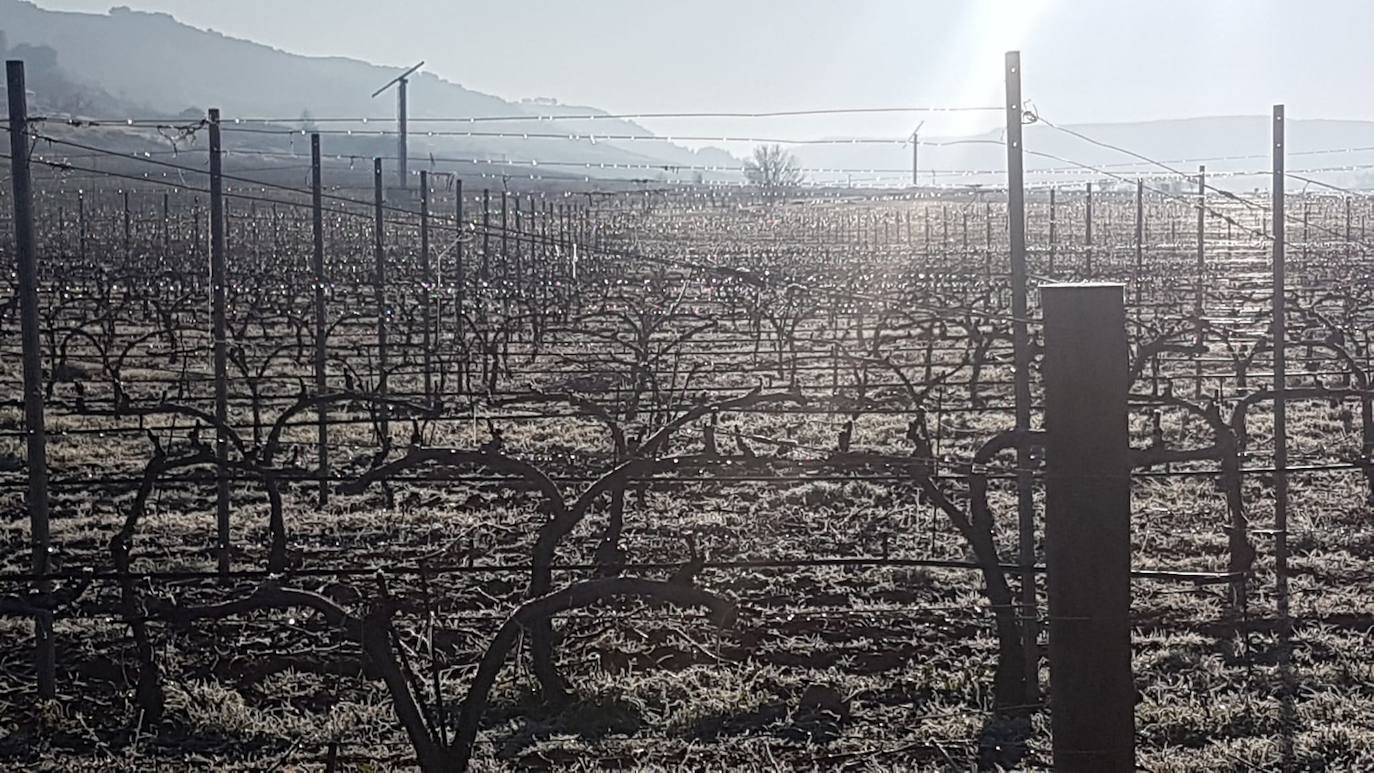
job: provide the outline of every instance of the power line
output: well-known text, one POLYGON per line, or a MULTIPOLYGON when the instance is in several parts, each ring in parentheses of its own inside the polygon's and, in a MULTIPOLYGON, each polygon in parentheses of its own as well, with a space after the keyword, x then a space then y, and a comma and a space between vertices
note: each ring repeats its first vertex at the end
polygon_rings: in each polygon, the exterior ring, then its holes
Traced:
MULTIPOLYGON (((769 111, 705 111, 598 113, 528 113, 504 115, 462 116, 435 116, 407 117, 408 123, 496 123, 532 121, 539 122, 660 119, 713 118, 747 119, 844 115, 996 112, 1003 109, 997 106, 896 106, 887 107, 822 108, 769 111)), ((395 116, 340 116, 318 117, 304 115, 295 117, 265 117, 253 116, 226 118, 235 123, 300 124, 337 123, 396 123, 399 119, 395 116)), ((123 123, 127 125, 166 125, 168 119, 156 118, 93 118, 87 123, 98 124, 123 123)))
MULTIPOLYGON (((790 138, 722 135, 678 135, 628 134, 576 132, 559 133, 543 132, 466 131, 428 130, 423 132, 409 132, 409 136, 492 138, 531 140, 558 140, 588 143, 634 141, 675 143, 679 141, 792 145, 881 145, 910 146, 910 137, 890 138, 858 137, 844 138, 790 138)), ((352 129, 329 129, 310 131, 291 129, 258 129, 232 125, 222 125, 221 130, 227 132, 283 136, 295 135, 302 136, 311 133, 342 136, 396 136, 400 133, 392 130, 352 129)), ((930 147, 941 147, 984 144, 1001 145, 999 140, 970 138, 938 141, 919 140, 918 145, 930 147)))

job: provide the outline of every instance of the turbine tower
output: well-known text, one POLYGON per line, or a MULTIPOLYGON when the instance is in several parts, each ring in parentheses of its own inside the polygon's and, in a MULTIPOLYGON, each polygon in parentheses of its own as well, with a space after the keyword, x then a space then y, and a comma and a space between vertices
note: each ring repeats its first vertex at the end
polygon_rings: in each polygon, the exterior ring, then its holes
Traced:
POLYGON ((397 170, 400 189, 404 191, 408 189, 407 95, 408 77, 424 66, 424 61, 420 61, 377 90, 371 95, 374 99, 393 85, 397 85, 398 107, 398 157, 397 170))
POLYGON ((916 127, 911 135, 912 149, 912 187, 919 187, 918 172, 919 148, 919 134, 921 129, 926 121, 922 120, 916 127))

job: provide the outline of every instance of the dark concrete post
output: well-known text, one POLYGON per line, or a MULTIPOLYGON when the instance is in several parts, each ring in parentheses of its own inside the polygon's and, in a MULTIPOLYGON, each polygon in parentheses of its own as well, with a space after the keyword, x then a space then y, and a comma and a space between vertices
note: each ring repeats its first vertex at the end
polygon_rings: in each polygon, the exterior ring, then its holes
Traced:
POLYGON ((1060 284, 1041 287, 1046 346, 1044 360, 1047 483, 1045 539, 1048 576, 1049 638, 1054 769, 1061 771, 1134 771, 1134 692, 1131 658, 1130 624, 1129 537, 1130 491, 1127 418, 1128 361, 1122 284, 1060 284))

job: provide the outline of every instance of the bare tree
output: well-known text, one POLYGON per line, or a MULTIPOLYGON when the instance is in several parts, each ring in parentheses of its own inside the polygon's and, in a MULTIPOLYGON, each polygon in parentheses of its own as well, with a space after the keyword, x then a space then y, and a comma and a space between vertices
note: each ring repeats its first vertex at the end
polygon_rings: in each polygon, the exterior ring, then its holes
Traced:
POLYGON ((758 146, 754 149, 753 156, 745 164, 745 176, 751 184, 767 189, 776 189, 798 186, 804 179, 796 158, 791 152, 783 149, 779 144, 758 146))

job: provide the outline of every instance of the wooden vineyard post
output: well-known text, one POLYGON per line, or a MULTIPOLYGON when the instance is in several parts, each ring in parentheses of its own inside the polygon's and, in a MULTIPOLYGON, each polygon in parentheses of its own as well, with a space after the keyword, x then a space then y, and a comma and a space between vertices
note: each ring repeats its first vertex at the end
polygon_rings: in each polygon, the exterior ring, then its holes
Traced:
POLYGON ((1130 634, 1130 488, 1127 421, 1128 357, 1122 284, 1049 284, 1041 287, 1045 342, 1044 366, 1047 477, 1045 539, 1048 576, 1049 652, 1052 701, 1053 766, 1056 771, 1134 771, 1134 701, 1130 634))
MULTIPOLYGON (((19 277, 24 418, 28 480, 26 504, 29 511, 32 573, 41 576, 50 571, 50 544, 45 412, 41 351, 39 297, 34 235, 28 112, 24 62, 10 59, 6 66, 16 260, 19 277)), ((34 620, 35 638, 34 662, 39 698, 50 699, 56 696, 55 659, 52 620, 50 615, 37 615, 34 620)), ((51 583, 40 580, 35 589, 39 594, 51 592, 51 583)))
MULTIPOLYGON (((1028 333, 1027 272, 1026 258, 1021 87, 1020 52, 1007 52, 1005 61, 1008 202, 1014 378, 1015 428, 1022 433, 1029 431, 1031 402, 1030 381, 1031 353, 1028 333)), ((1037 616, 1037 585, 1034 572, 1030 570, 1036 563, 1035 518, 1029 448, 1024 443, 1017 446, 1018 562, 1026 569, 1021 576, 1023 635, 1023 653, 1026 682, 1026 705, 1039 702, 1039 654, 1037 616)))
POLYGON ((224 575, 231 569, 230 490, 227 469, 229 439, 226 430, 228 418, 227 397, 227 330, 225 306, 227 278, 225 259, 225 218, 223 189, 220 111, 216 108, 209 110, 210 174, 210 223, 211 287, 214 387, 214 413, 217 424, 215 449, 217 464, 217 535, 218 569, 224 575))
MULTIPOLYGON (((374 158, 374 295, 377 318, 377 356, 378 370, 375 390, 383 397, 387 394, 387 373, 388 363, 386 273, 383 206, 384 200, 383 166, 381 158, 374 158)), ((381 402, 378 406, 378 425, 380 440, 384 446, 390 442, 388 406, 381 402)))
MULTIPOLYGON (((324 245, 322 199, 322 172, 320 135, 314 132, 311 136, 312 229, 313 239, 312 267, 314 276, 314 312, 315 334, 314 371, 316 395, 321 395, 327 391, 327 353, 326 279, 324 265, 324 245)), ((318 506, 322 508, 327 505, 329 488, 328 425, 328 412, 326 406, 322 404, 316 407, 317 425, 317 460, 319 472, 319 484, 317 498, 318 506)))

